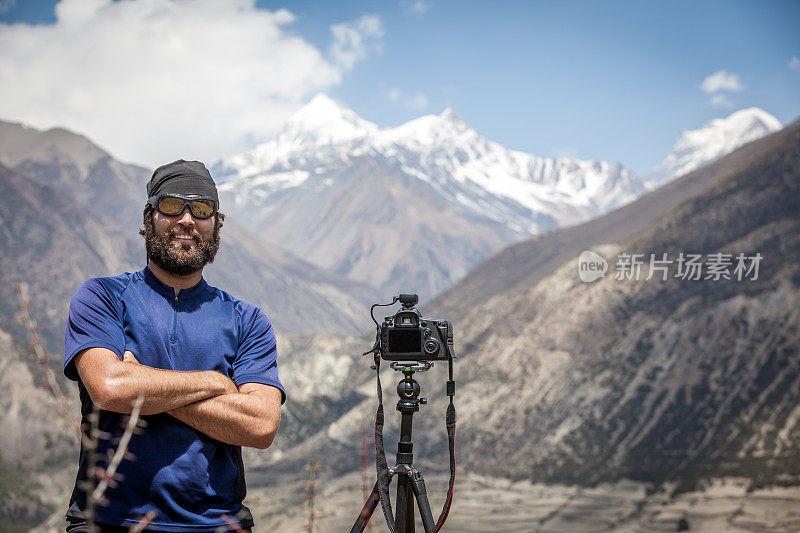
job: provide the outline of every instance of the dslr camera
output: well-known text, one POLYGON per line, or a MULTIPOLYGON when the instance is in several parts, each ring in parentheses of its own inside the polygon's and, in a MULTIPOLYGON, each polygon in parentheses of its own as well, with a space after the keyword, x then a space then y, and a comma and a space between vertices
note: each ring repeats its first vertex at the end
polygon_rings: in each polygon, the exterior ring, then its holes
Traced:
POLYGON ((383 359, 389 361, 447 361, 452 351, 453 337, 451 325, 447 320, 425 317, 414 307, 418 301, 418 296, 414 294, 400 294, 398 298, 403 307, 393 315, 386 317, 380 328, 380 354, 383 359))

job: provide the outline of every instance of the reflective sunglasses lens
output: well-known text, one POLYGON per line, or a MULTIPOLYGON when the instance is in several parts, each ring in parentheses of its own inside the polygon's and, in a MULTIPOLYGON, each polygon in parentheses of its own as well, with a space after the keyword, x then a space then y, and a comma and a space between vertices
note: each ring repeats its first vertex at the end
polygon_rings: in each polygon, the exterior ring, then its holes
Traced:
POLYGON ((214 202, 207 200, 192 200, 191 203, 191 209, 194 216, 198 218, 208 218, 212 216, 214 212, 214 202))
POLYGON ((158 201, 158 210, 164 214, 169 215, 175 215, 179 214, 182 210, 184 205, 184 200, 180 198, 168 196, 163 196, 158 201))

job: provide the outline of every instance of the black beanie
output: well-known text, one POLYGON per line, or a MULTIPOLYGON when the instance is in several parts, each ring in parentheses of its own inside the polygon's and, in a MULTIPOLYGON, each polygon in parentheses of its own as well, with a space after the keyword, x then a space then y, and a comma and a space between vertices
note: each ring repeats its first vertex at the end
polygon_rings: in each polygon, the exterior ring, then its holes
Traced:
POLYGON ((186 161, 181 159, 162 166, 156 169, 147 185, 147 192, 148 198, 161 194, 168 193, 187 195, 196 195, 213 198, 219 208, 219 201, 217 189, 214 180, 204 164, 198 161, 186 161))

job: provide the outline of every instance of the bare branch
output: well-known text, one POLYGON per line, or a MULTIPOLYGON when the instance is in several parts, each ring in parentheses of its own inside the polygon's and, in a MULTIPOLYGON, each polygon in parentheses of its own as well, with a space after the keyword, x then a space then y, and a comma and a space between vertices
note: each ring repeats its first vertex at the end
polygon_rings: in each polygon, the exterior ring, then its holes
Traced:
MULTIPOLYGON (((221 515, 221 517, 227 524, 233 528, 236 533, 246 533, 244 529, 242 529, 238 523, 225 514, 221 515)), ((228 531, 227 529, 219 528, 218 527, 217 531, 228 531)))
POLYGON ((14 289, 17 295, 19 309, 18 320, 25 326, 30 338, 32 347, 38 363, 44 373, 48 389, 60 405, 59 414, 72 428, 78 431, 80 426, 76 418, 70 414, 68 399, 59 386, 54 373, 48 364, 53 354, 48 354, 44 349, 38 334, 39 327, 32 318, 30 314, 30 301, 28 297, 28 287, 26 283, 14 283, 14 289))
MULTIPOLYGON (((84 511, 84 515, 87 521, 87 533, 100 533, 95 521, 97 505, 106 505, 105 492, 109 486, 116 486, 116 481, 122 477, 116 472, 122 460, 132 457, 127 450, 132 435, 137 432, 142 423, 139 419, 139 415, 144 399, 144 395, 140 394, 134 402, 131 414, 126 424, 124 432, 117 446, 116 451, 109 451, 110 460, 107 468, 103 469, 97 466, 98 452, 101 440, 109 440, 110 434, 99 430, 99 410, 96 405, 92 404, 92 412, 88 415, 89 426, 86 433, 82 433, 82 441, 86 451, 87 463, 86 479, 80 482, 79 488, 86 493, 86 507, 84 511)), ((153 519, 155 514, 148 519, 149 513, 142 518, 147 520, 143 527, 153 519)))
POLYGON ((128 533, 139 533, 143 531, 150 523, 155 517, 157 513, 154 511, 150 511, 142 518, 138 524, 132 526, 128 529, 128 533))
POLYGON ((124 433, 120 441, 108 467, 98 478, 99 482, 93 492, 92 496, 96 501, 100 501, 104 496, 105 491, 109 484, 114 482, 117 470, 121 462, 126 456, 129 443, 132 436, 137 430, 139 419, 139 415, 144 399, 144 395, 140 394, 134 402, 132 411, 126 425, 124 433))

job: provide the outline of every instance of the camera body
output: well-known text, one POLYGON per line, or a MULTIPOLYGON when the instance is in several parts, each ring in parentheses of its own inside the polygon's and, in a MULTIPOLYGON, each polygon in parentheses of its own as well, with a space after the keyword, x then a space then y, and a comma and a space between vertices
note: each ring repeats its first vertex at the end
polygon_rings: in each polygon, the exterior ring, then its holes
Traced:
POLYGON ((453 336, 451 324, 447 320, 425 317, 414 307, 418 300, 417 295, 411 294, 401 294, 399 298, 403 307, 393 315, 385 318, 380 330, 380 352, 383 359, 389 361, 446 361, 452 351, 453 336))

